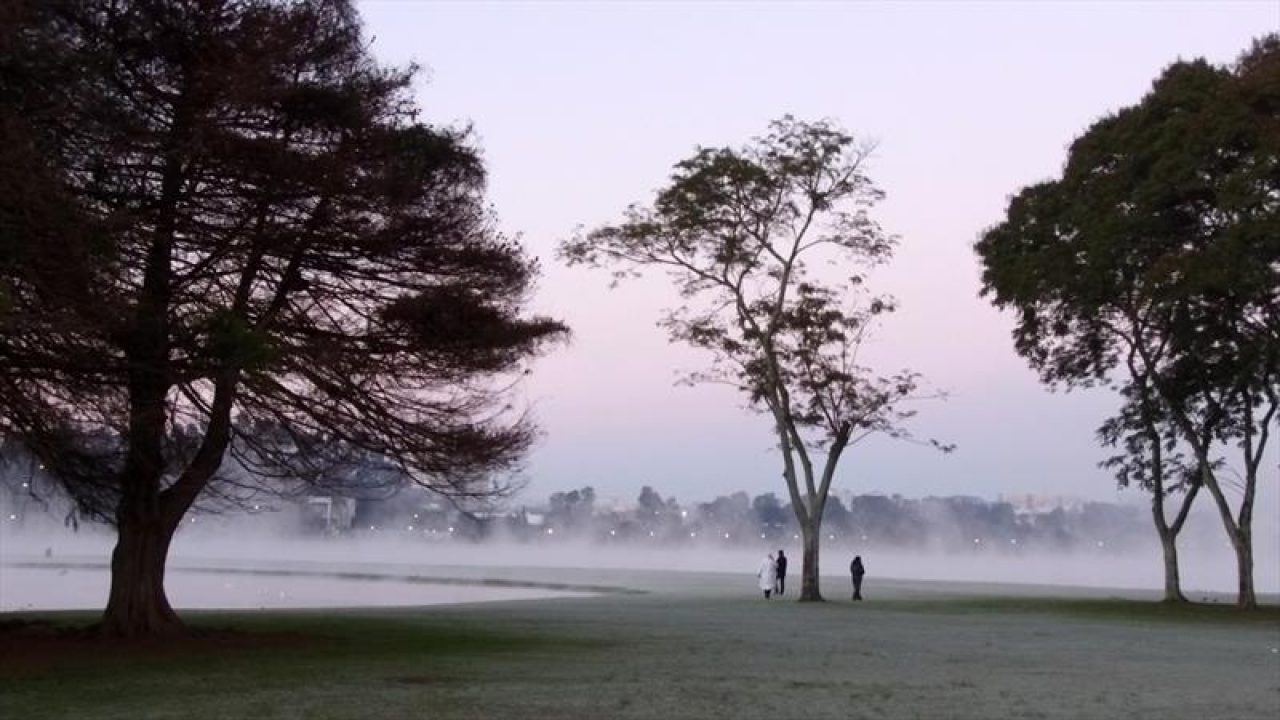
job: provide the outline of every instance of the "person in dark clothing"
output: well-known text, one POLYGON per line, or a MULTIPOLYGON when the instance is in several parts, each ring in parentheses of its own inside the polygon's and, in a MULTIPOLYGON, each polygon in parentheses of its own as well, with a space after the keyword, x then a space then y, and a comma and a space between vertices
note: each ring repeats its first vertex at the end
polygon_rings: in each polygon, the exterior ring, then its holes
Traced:
POLYGON ((785 578, 788 561, 783 551, 780 548, 775 561, 776 585, 775 590, 777 595, 783 595, 785 590, 785 578))
POLYGON ((865 574, 865 570, 860 556, 855 556, 851 563, 850 568, 853 590, 852 600, 857 601, 862 601, 861 589, 862 581, 865 574))

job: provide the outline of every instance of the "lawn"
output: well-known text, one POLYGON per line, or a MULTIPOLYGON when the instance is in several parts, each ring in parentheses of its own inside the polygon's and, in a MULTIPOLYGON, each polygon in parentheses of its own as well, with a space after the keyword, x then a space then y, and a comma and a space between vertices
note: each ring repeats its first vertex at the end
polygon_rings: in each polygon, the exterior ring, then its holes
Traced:
POLYGON ((1096 595, 1083 597, 926 583, 883 583, 868 588, 868 602, 800 603, 757 598, 739 577, 658 573, 636 580, 647 593, 402 609, 184 614, 197 632, 192 639, 174 644, 101 645, 69 630, 92 621, 91 614, 54 613, 0 616, 0 718, 848 718, 1272 718, 1280 716, 1280 610, 1274 607, 1245 615, 1219 605, 1179 608, 1096 595))

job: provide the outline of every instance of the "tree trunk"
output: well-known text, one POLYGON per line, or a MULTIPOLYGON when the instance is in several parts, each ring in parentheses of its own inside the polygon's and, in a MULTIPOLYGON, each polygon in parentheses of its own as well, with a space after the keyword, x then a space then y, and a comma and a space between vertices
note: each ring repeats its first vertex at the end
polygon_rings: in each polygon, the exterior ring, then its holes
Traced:
POLYGON ((1176 542, 1176 534, 1162 527, 1159 534, 1162 548, 1164 565, 1164 593, 1163 602, 1170 603, 1186 603, 1187 599, 1180 589, 1180 575, 1176 542))
MULTIPOLYGON (((1163 603, 1178 603, 1187 601, 1180 588, 1180 576, 1177 553, 1176 540, 1194 495, 1194 490, 1184 499, 1182 511, 1171 528, 1165 517, 1164 499, 1165 495, 1163 475, 1162 471, 1157 471, 1151 506, 1154 524, 1161 543, 1164 565, 1164 592, 1163 603)), ((1159 468, 1161 461, 1160 448, 1156 444, 1153 453, 1153 464, 1159 468)))
POLYGON ((1237 557, 1238 583, 1237 606, 1243 609, 1253 609, 1258 607, 1254 585, 1253 572, 1253 559, 1251 535, 1252 501, 1252 490, 1256 485, 1256 478, 1246 478, 1245 495, 1241 506, 1239 523, 1232 516, 1229 504, 1210 467, 1207 451, 1197 448, 1204 484, 1208 487, 1218 509, 1220 518, 1237 557))
POLYGON ((1252 543, 1248 528, 1243 527, 1231 534, 1231 540, 1237 556, 1238 580, 1237 606, 1242 609, 1252 610, 1258 608, 1253 578, 1253 562, 1252 543))
POLYGON ((823 601, 820 591, 819 557, 821 516, 810 516, 807 526, 802 527, 803 550, 802 569, 802 583, 799 601, 823 601))
POLYGON ((119 526, 117 543, 112 555, 112 573, 110 594, 99 631, 106 636, 127 638, 172 636, 186 633, 186 628, 171 607, 165 593, 164 582, 167 554, 177 523, 165 522, 157 513, 123 512, 119 526))

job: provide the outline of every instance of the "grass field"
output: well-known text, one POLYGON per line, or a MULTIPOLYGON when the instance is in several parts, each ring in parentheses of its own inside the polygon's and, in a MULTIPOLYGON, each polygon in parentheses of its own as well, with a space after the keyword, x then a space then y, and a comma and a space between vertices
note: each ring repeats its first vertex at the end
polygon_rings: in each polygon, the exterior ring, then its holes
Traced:
MULTIPOLYGON (((1174 607, 1063 590, 898 582, 869 583, 867 603, 849 603, 835 578, 825 585, 832 602, 818 604, 757 598, 741 576, 649 572, 613 574, 603 583, 646 593, 405 609, 185 614, 198 634, 177 644, 105 646, 62 629, 92 622, 90 614, 58 613, 0 616, 0 718, 732 718, 1280 718, 1280 608, 1242 615, 1225 606, 1174 607)), ((582 571, 564 571, 563 582, 580 582, 582 571)))

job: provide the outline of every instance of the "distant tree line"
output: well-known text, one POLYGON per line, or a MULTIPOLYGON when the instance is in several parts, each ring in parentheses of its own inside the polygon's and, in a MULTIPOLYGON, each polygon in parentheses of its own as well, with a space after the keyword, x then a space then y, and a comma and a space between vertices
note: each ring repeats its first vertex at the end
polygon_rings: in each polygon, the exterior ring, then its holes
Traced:
MULTIPOLYGON (((386 533, 420 535, 435 539, 512 540, 523 542, 583 541, 667 546, 705 544, 733 547, 785 546, 797 544, 803 536, 791 508, 772 492, 753 496, 741 491, 686 505, 645 485, 633 504, 624 508, 601 502, 594 488, 589 487, 552 493, 543 504, 531 503, 501 511, 466 511, 412 486, 394 497, 357 497, 350 533, 386 533)), ((1142 510, 1135 506, 1104 502, 1078 502, 1031 510, 1004 501, 965 496, 906 498, 899 495, 863 494, 845 500, 832 495, 823 520, 824 541, 839 547, 884 547, 955 552, 1018 552, 1026 550, 1083 550, 1123 552, 1147 541, 1147 531, 1142 510)))
MULTIPOLYGON (((633 503, 623 507, 601 501, 593 486, 551 493, 543 502, 532 501, 502 508, 481 499, 469 503, 424 489, 406 476, 388 470, 380 458, 369 456, 338 469, 328 482, 281 484, 275 493, 267 493, 261 480, 242 483, 258 492, 253 498, 207 505, 205 510, 225 514, 253 512, 255 508, 281 510, 298 504, 297 521, 285 527, 300 534, 405 534, 436 539, 537 541, 581 540, 669 545, 709 543, 725 546, 750 546, 795 543, 803 536, 790 505, 771 492, 752 496, 742 490, 702 502, 681 503, 675 496, 665 497, 652 487, 644 485, 633 503), (327 510, 340 504, 347 509, 335 519, 327 510)), ((1103 502, 1073 502, 1037 509, 1020 508, 1007 501, 964 496, 912 498, 874 493, 828 499, 823 520, 824 540, 835 545, 959 551, 1020 551, 1024 549, 1098 549, 1119 552, 1145 542, 1149 530, 1137 506, 1103 502)), ((72 505, 34 456, 11 450, 0 454, 0 521, 19 527, 35 515, 62 520, 72 505)), ((240 484, 231 483, 221 493, 230 496, 240 484)))
MULTIPOLYGON (((898 495, 862 494, 845 501, 834 495, 827 499, 822 526, 826 541, 839 546, 889 546, 911 549, 975 550, 1037 548, 1127 548, 1144 538, 1142 515, 1136 508, 1112 503, 1088 502, 1036 512, 1019 512, 1011 503, 966 496, 907 498, 898 495)), ((796 543, 803 537, 792 508, 773 493, 751 496, 741 491, 684 506, 647 486, 642 489, 634 508, 619 510, 594 506, 594 493, 590 487, 551 496, 540 524, 529 523, 529 509, 508 519, 506 529, 519 537, 546 536, 588 537, 602 541, 654 540, 669 543, 701 541, 735 546, 796 543)))

